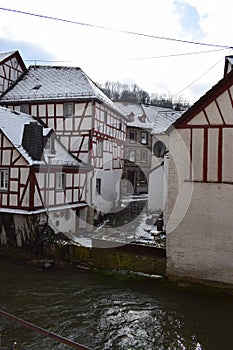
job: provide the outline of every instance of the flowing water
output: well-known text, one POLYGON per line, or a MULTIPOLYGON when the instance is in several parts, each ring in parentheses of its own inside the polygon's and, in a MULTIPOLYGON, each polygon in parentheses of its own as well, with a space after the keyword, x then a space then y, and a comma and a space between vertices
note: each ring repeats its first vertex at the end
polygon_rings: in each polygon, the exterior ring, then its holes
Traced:
MULTIPOLYGON (((118 349, 137 349, 146 350, 159 349, 164 350, 189 349, 228 350, 233 348, 232 322, 233 318, 233 298, 202 295, 170 288, 161 281, 136 277, 128 278, 106 275, 91 271, 81 271, 77 268, 67 269, 37 269, 27 265, 10 261, 5 258, 0 258, 0 299, 1 309, 41 327, 97 350, 118 349)), ((0 318, 0 331, 2 342, 2 349, 13 349, 9 346, 17 339, 19 345, 17 349, 45 350, 54 349, 70 349, 68 347, 2 318, 0 318)))

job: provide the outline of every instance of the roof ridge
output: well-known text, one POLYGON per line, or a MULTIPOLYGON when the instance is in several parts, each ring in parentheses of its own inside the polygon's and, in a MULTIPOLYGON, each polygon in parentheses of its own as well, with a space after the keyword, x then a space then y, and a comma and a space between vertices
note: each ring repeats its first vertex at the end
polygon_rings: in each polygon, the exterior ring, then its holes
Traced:
POLYGON ((19 50, 12 50, 14 51, 0 52, 0 55, 9 55, 18 51, 19 50))
POLYGON ((28 69, 31 70, 29 69, 36 68, 47 68, 62 69, 60 68, 65 69, 73 69, 82 70, 80 71, 85 72, 79 67, 74 66, 70 66, 54 65, 43 65, 35 64, 33 65, 29 65, 28 69))

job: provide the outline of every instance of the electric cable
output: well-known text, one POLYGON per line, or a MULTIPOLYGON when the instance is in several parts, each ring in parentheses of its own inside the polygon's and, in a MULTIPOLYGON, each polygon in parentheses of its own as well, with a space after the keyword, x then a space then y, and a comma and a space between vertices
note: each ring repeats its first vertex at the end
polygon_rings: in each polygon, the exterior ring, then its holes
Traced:
POLYGON ((222 58, 219 60, 212 66, 206 71, 200 75, 200 76, 190 83, 185 87, 173 96, 175 97, 182 93, 184 91, 191 86, 196 82, 210 71, 216 66, 224 59, 222 58))
POLYGON ((210 53, 218 51, 228 50, 228 48, 218 48, 220 49, 208 50, 203 51, 189 52, 185 53, 173 54, 157 56, 143 57, 139 57, 131 58, 131 60, 139 60, 156 59, 165 58, 176 57, 189 55, 202 54, 206 53, 210 53))
POLYGON ((62 18, 45 15, 12 9, 0 7, 0 10, 26 15, 42 18, 50 20, 59 21, 72 24, 89 27, 101 29, 105 30, 118 32, 126 34, 135 35, 143 37, 151 38, 155 39, 164 40, 183 43, 197 45, 207 46, 212 47, 216 47, 228 49, 233 49, 233 46, 216 44, 199 42, 172 38, 161 36, 154 35, 135 32, 126 30, 118 29, 87 23, 71 20, 62 18))

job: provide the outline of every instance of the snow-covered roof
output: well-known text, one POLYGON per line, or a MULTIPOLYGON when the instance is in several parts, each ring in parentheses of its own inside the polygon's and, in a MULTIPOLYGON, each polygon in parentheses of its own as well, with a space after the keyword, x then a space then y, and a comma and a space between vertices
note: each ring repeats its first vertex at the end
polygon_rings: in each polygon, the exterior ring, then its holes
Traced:
MULTIPOLYGON (((70 154, 67 151, 64 147, 58 140, 55 140, 55 149, 56 151, 54 157, 51 159, 44 151, 44 156, 40 161, 32 159, 32 158, 24 148, 22 145, 22 141, 24 129, 24 125, 33 122, 42 125, 31 116, 26 114, 13 111, 4 107, 0 107, 0 129, 9 140, 12 144, 19 152, 28 163, 30 165, 47 165, 50 160, 50 164, 63 165, 82 166, 82 163, 70 154)), ((43 127, 43 136, 47 136, 52 130, 51 128, 47 128, 43 127)))
POLYGON ((0 62, 4 60, 8 57, 12 55, 12 54, 16 52, 17 51, 10 51, 12 52, 0 53, 0 62))
POLYGON ((133 114, 133 121, 127 122, 127 126, 131 127, 135 127, 150 130, 152 134, 156 133, 159 134, 164 133, 171 124, 177 119, 181 116, 181 112, 177 112, 172 109, 159 106, 155 106, 147 104, 141 104, 122 102, 116 102, 117 106, 124 111, 127 115, 133 114), (143 122, 141 116, 145 116, 143 122))
POLYGON ((153 125, 153 128, 157 120, 157 119, 160 115, 160 113, 167 112, 173 112, 173 109, 159 106, 150 105, 146 104, 142 104, 142 107, 144 111, 147 116, 147 117, 153 125))
POLYGON ((152 134, 161 134, 165 133, 172 124, 178 119, 179 119, 184 112, 185 111, 179 111, 171 110, 169 111, 161 111, 159 112, 153 127, 152 134))
POLYGON ((150 120, 145 113, 141 105, 142 104, 123 102, 115 102, 118 107, 128 116, 129 120, 127 123, 127 126, 148 129, 152 129, 152 125, 150 120), (144 119, 141 118, 144 117, 144 119))
POLYGON ((96 99, 107 105, 117 113, 124 117, 125 116, 120 109, 116 106, 112 100, 108 98, 94 82, 78 67, 52 66, 39 66, 30 66, 25 74, 21 76, 17 83, 4 94, 2 96, 1 100, 9 102, 9 100, 18 101, 23 101, 60 100, 68 99, 70 100, 85 99, 96 99))

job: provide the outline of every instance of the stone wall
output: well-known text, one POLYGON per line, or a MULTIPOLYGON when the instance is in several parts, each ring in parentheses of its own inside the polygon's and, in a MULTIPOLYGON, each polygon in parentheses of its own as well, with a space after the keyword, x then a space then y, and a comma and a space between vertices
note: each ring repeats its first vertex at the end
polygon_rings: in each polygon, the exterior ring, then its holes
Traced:
POLYGON ((166 254, 165 249, 156 248, 133 244, 114 246, 106 248, 106 242, 105 243, 105 248, 101 248, 101 241, 97 242, 97 240, 94 242, 95 246, 91 248, 87 248, 76 246, 70 247, 71 259, 85 263, 98 269, 115 270, 123 270, 153 274, 159 274, 164 276, 166 271, 166 254))

